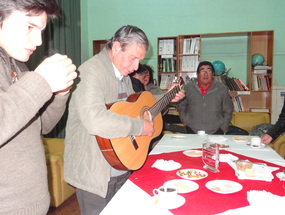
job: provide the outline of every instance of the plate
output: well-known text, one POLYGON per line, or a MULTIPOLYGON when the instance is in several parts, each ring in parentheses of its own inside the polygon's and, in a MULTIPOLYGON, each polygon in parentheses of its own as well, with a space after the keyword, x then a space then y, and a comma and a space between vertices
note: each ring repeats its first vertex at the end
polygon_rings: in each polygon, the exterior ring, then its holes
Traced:
POLYGON ((279 172, 277 174, 276 172, 276 176, 282 181, 285 181, 285 173, 283 172, 279 172))
POLYGON ((209 140, 213 142, 219 142, 217 143, 222 142, 223 142, 227 140, 227 138, 223 136, 211 135, 213 136, 209 136, 209 140))
POLYGON ((171 139, 178 140, 183 140, 187 139, 187 137, 182 135, 174 135, 176 136, 172 136, 171 139))
POLYGON ((196 169, 183 169, 176 172, 176 174, 180 177, 186 179, 195 180, 199 180, 207 177, 208 175, 208 173, 202 170, 196 169))
POLYGON ((247 136, 234 136, 232 139, 233 141, 238 142, 249 142, 251 138, 247 136))
POLYGON ((268 145, 261 143, 261 145, 257 147, 258 146, 251 146, 250 144, 250 148, 259 149, 260 149, 264 148, 268 145))
POLYGON ((202 155, 202 151, 200 150, 186 150, 188 151, 183 151, 183 154, 187 155, 185 156, 194 157, 201 157, 202 155))
POLYGON ((163 186, 166 187, 174 188, 176 189, 178 193, 188 193, 196 190, 200 187, 199 186, 196 182, 183 179, 176 179, 172 180, 165 182, 163 186))
POLYGON ((171 198, 171 200, 165 201, 167 202, 162 201, 156 196, 151 197, 153 198, 154 205, 155 204, 167 209, 174 209, 179 207, 183 205, 186 201, 184 197, 179 195, 175 196, 177 197, 171 198))
POLYGON ((228 194, 237 192, 243 189, 243 186, 240 184, 236 182, 228 180, 215 180, 207 182, 205 186, 210 190, 217 193, 222 194, 228 194))

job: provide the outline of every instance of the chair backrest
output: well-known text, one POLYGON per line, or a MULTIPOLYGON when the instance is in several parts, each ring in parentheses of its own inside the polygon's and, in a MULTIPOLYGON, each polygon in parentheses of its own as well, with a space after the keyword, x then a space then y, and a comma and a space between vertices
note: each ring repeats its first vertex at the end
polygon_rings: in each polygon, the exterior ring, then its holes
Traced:
POLYGON ((269 113, 265 113, 241 112, 233 112, 232 117, 231 124, 241 128, 249 132, 252 130, 253 126, 255 126, 262 123, 270 123, 270 118, 269 113))

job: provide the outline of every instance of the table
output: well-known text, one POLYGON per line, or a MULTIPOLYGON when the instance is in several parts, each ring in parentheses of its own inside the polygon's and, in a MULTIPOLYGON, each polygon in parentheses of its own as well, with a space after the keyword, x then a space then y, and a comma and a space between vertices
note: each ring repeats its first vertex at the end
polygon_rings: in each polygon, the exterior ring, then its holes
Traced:
MULTIPOLYGON (((101 215, 112 214, 187 214, 199 214, 199 207, 205 211, 200 214, 213 214, 220 213, 229 209, 243 207, 248 205, 246 198, 246 191, 240 191, 240 193, 224 195, 222 194, 217 194, 205 188, 206 179, 212 180, 215 179, 224 179, 233 175, 229 170, 223 171, 224 168, 228 168, 226 163, 221 164, 220 169, 220 173, 212 173, 208 170, 209 176, 199 182, 199 189, 188 194, 185 204, 179 208, 171 210, 167 210, 156 206, 153 202, 152 194, 152 190, 162 185, 164 181, 174 178, 180 178, 175 175, 175 171, 161 174, 161 177, 154 177, 160 172, 155 168, 150 168, 156 159, 166 159, 166 160, 179 158, 183 168, 187 161, 186 157, 180 158, 181 151, 190 149, 201 148, 202 144, 209 136, 202 136, 189 134, 185 135, 165 134, 150 153, 144 166, 139 170, 134 173, 117 193, 102 212, 101 215), (219 208, 219 204, 216 204, 215 199, 221 198, 221 195, 225 198, 221 203, 225 202, 226 207, 219 208), (184 138, 174 138, 181 135, 184 138), (238 201, 237 204, 232 204, 234 201, 238 201), (212 204, 206 204, 207 201, 212 204), (204 195, 198 195, 202 193, 204 195)), ((246 156, 253 160, 258 159, 262 162, 270 162, 272 166, 277 165, 282 169, 285 165, 284 159, 277 154, 274 150, 269 147, 261 149, 254 149, 243 143, 238 143, 233 141, 231 136, 229 135, 224 143, 228 145, 227 151, 240 157, 246 156)), ((285 196, 285 189, 282 188, 282 183, 275 177, 272 182, 257 181, 249 180, 239 180, 235 177, 234 180, 242 184, 245 188, 250 189, 256 188, 261 189, 275 185, 272 192, 281 192, 281 196, 285 196), (276 190, 277 185, 281 189, 276 190)), ((200 165, 199 169, 203 169, 201 158, 200 161, 195 161, 196 165, 200 165)))

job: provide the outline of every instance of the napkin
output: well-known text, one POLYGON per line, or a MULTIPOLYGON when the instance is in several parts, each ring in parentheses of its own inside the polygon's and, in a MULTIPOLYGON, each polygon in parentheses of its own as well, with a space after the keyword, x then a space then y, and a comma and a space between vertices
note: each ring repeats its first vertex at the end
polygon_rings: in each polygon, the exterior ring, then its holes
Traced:
POLYGON ((171 171, 177 169, 181 167, 181 164, 172 160, 167 160, 160 159, 156 160, 153 164, 152 167, 154 167, 161 170, 166 171, 171 171))
POLYGON ((219 158, 220 162, 228 162, 232 160, 232 161, 237 160, 238 160, 238 157, 235 156, 231 154, 220 154, 220 160, 219 158))
MULTIPOLYGON (((250 191, 247 191, 247 199, 250 205, 251 206, 248 206, 236 209, 231 209, 219 214, 220 215, 230 215, 251 214, 257 214, 261 215, 268 214, 272 214, 272 212, 275 214, 285 214, 282 212, 284 209, 285 201, 285 197, 279 196, 266 191, 259 191, 254 190, 250 191), (278 212, 279 213, 274 213, 274 212, 278 212)), ((284 188, 279 188, 282 189, 284 188)))

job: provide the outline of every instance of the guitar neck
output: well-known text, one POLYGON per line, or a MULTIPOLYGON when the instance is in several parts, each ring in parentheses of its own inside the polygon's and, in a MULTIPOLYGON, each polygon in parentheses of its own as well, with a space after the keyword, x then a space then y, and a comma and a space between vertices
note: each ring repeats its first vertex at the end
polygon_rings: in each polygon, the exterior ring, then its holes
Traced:
POLYGON ((150 115, 151 113, 152 118, 154 118, 165 108, 180 90, 181 89, 179 85, 177 85, 168 92, 155 104, 149 109, 150 115))

